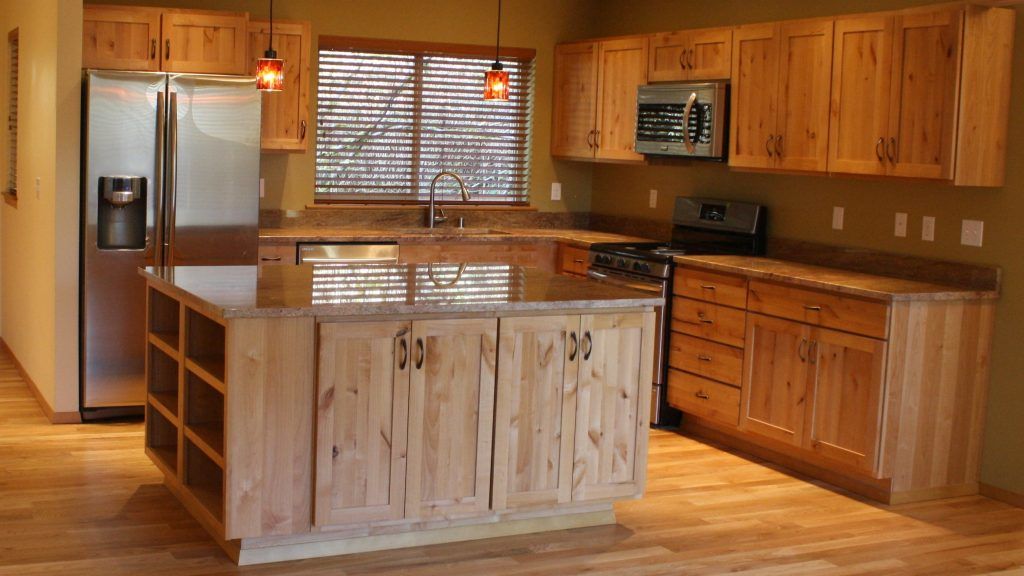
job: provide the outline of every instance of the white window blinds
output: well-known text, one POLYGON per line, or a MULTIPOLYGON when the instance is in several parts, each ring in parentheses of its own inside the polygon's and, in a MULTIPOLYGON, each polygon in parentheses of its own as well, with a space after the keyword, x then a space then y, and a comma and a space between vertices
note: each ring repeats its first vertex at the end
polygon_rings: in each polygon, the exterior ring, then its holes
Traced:
POLYGON ((8 43, 9 62, 8 113, 8 176, 7 193, 16 198, 17 192, 18 132, 18 104, 19 82, 19 50, 18 29, 9 32, 8 43))
MULTIPOLYGON (((474 202, 523 203, 528 201, 533 80, 533 56, 501 59, 510 76, 510 99, 506 102, 486 101, 482 98, 484 74, 494 58, 435 50, 340 47, 336 44, 320 47, 318 83, 318 129, 316 149, 316 200, 426 202, 431 180, 442 170, 454 171, 463 177, 474 202)), ((458 198, 458 189, 447 179, 437 189, 449 199, 458 198)))

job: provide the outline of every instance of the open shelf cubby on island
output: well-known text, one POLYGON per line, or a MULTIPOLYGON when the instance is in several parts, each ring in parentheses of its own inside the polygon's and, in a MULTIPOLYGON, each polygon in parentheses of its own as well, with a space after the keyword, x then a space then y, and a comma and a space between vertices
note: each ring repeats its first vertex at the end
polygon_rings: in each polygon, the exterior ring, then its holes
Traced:
POLYGON ((656 307, 664 301, 649 294, 511 265, 358 264, 345 266, 217 267, 150 268, 142 271, 150 293, 148 378, 151 384, 146 447, 171 490, 236 563, 249 564, 468 540, 614 523, 613 502, 642 496, 645 482, 656 307))

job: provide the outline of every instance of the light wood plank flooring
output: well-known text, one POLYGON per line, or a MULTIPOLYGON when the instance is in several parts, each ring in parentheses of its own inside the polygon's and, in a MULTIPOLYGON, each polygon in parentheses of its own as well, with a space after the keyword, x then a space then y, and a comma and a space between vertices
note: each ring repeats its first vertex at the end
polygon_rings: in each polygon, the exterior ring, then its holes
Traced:
POLYGON ((959 498, 932 503, 887 507, 860 500, 706 444, 666 432, 652 432, 649 491, 645 499, 617 506, 619 525, 467 543, 244 568, 234 567, 162 485, 160 475, 143 455, 140 423, 49 426, 8 356, 0 355, 0 575, 203 575, 232 574, 279 575, 352 575, 373 574, 429 576, 598 574, 603 575, 669 575, 730 573, 780 575, 825 574, 1024 574, 1024 510, 980 497, 959 498))

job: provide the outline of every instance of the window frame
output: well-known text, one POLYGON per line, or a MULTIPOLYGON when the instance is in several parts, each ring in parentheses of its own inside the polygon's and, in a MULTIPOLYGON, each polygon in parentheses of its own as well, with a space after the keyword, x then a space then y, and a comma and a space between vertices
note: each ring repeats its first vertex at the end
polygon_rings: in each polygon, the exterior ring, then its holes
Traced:
MULTIPOLYGON (((318 39, 317 50, 317 71, 315 75, 319 84, 320 50, 344 50, 420 55, 463 56, 493 59, 495 52, 494 46, 356 37, 320 35, 318 39)), ((314 185, 313 206, 401 206, 416 207, 428 205, 428 200, 405 198, 399 199, 326 197, 317 194, 314 185)), ((479 207, 512 208, 527 208, 531 207, 529 183, 525 200, 482 200, 458 201, 459 205, 479 207)), ((501 59, 532 60, 535 68, 536 48, 503 47, 499 48, 501 59)), ((526 169, 530 171, 533 159, 532 128, 533 117, 531 101, 529 115, 527 120, 531 125, 526 127, 526 169)), ((319 98, 315 104, 317 136, 320 137, 319 114, 319 98)), ((481 74, 481 100, 483 91, 483 68, 481 74)), ((531 90, 530 99, 535 97, 535 90, 531 90)), ((316 151, 314 143, 314 165, 316 162, 316 151)), ((317 96, 320 89, 317 84, 317 96)))

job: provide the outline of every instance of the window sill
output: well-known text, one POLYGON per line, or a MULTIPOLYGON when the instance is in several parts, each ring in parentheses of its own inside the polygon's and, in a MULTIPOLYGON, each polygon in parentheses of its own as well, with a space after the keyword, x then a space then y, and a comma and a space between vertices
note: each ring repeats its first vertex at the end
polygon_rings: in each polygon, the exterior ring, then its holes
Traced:
MULTIPOLYGON (((360 203, 336 202, 307 204, 305 208, 309 210, 422 210, 427 208, 429 204, 423 203, 368 204, 360 203)), ((461 209, 468 210, 491 211, 538 212, 537 208, 527 204, 477 204, 455 203, 436 203, 435 207, 454 210, 461 209)))

